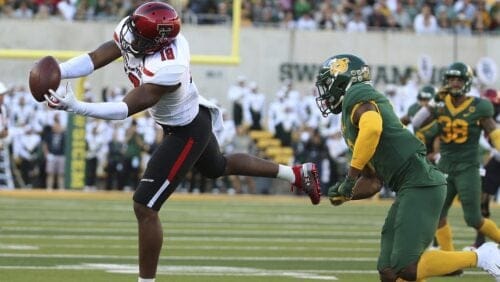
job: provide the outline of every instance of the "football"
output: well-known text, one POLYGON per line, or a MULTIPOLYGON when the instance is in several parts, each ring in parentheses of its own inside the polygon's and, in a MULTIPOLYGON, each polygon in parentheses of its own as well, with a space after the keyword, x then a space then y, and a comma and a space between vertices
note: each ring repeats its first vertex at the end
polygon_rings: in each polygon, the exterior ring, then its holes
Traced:
POLYGON ((40 59, 32 68, 29 74, 29 86, 32 96, 39 102, 45 101, 44 95, 49 93, 49 89, 55 90, 59 87, 61 79, 61 74, 58 62, 53 56, 47 56, 40 59))

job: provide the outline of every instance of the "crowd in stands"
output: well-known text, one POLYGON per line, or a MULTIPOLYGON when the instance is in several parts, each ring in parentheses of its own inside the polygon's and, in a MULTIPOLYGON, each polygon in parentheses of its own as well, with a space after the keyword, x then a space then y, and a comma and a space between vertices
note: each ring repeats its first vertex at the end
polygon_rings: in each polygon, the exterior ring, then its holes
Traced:
MULTIPOLYGON (((495 0, 242 0, 241 22, 243 26, 262 27, 260 26, 306 30, 343 30, 349 32, 364 32, 372 30, 410 31, 425 34, 454 33, 464 35, 487 33, 500 34, 500 2, 495 0)), ((90 21, 103 20, 114 21, 127 15, 136 7, 145 1, 139 0, 0 0, 0 18, 40 19, 57 18, 69 21, 90 21)), ((200 24, 228 24, 232 19, 232 0, 178 0, 169 2, 179 10, 185 23, 200 24)))

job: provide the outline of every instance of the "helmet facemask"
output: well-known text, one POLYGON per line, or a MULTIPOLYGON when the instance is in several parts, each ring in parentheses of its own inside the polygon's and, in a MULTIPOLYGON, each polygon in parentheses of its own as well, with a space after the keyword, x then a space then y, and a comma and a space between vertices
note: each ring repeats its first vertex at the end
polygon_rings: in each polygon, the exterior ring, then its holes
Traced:
POLYGON ((316 85, 319 95, 316 99, 317 105, 324 117, 331 113, 338 114, 342 111, 342 105, 346 92, 351 86, 351 85, 371 80, 370 69, 361 59, 353 55, 346 54, 344 55, 338 55, 330 58, 323 63, 316 80, 316 85))
POLYGON ((321 112, 324 117, 331 113, 336 114, 340 113, 342 109, 342 102, 347 89, 350 87, 351 83, 350 79, 342 75, 338 75, 335 77, 330 76, 328 70, 327 73, 318 76, 316 84, 318 91, 319 95, 316 99, 317 105, 321 112))
POLYGON ((135 26, 134 20, 130 17, 126 21, 122 27, 120 34, 120 40, 123 50, 137 57, 153 54, 155 52, 161 49, 166 43, 171 43, 164 40, 158 39, 159 38, 151 39, 140 35, 135 26))

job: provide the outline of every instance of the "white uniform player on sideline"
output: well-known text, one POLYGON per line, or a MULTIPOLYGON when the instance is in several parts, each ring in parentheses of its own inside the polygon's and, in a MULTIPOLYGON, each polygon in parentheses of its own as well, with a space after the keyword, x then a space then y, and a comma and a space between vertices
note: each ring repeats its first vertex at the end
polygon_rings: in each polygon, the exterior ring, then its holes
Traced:
POLYGON ((53 108, 102 119, 117 120, 124 119, 147 108, 155 121, 162 126, 164 133, 163 141, 152 155, 133 197, 133 205, 138 224, 139 248, 139 281, 154 281, 163 240, 163 232, 158 213, 162 205, 169 197, 191 168, 195 167, 206 176, 213 178, 225 175, 241 175, 277 178, 289 181, 293 187, 306 191, 314 205, 320 202, 320 191, 316 167, 312 163, 308 163, 291 167, 278 164, 246 154, 223 155, 220 151, 214 132, 222 130, 222 122, 220 110, 200 95, 190 74, 190 56, 189 45, 183 35, 179 33, 181 24, 177 13, 170 5, 160 2, 148 2, 138 7, 130 16, 120 21, 115 31, 113 40, 104 43, 92 52, 78 56, 60 64, 61 73, 63 79, 85 76, 123 56, 125 72, 135 87, 119 102, 88 103, 77 100, 68 85, 65 93, 50 91, 51 96, 46 95, 47 104, 53 108))

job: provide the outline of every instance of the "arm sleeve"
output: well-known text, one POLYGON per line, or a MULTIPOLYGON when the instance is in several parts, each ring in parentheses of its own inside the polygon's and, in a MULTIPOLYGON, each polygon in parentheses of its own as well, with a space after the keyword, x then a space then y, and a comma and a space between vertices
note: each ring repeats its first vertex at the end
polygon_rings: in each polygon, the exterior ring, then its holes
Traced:
POLYGON ((359 132, 355 143, 351 162, 351 166, 357 169, 362 170, 369 161, 373 156, 378 145, 382 131, 382 124, 383 124, 381 115, 377 112, 373 111, 367 111, 361 115, 359 122, 359 132))
POLYGON ((91 103, 78 101, 76 106, 74 112, 81 115, 97 118, 109 120, 122 120, 128 117, 128 105, 124 102, 109 102, 91 103))
POLYGON ((91 58, 90 58, 89 54, 83 54, 76 57, 70 59, 60 64, 59 65, 61 72, 61 79, 76 78, 89 75, 94 71, 94 65, 91 58))

